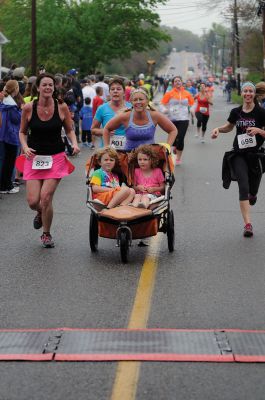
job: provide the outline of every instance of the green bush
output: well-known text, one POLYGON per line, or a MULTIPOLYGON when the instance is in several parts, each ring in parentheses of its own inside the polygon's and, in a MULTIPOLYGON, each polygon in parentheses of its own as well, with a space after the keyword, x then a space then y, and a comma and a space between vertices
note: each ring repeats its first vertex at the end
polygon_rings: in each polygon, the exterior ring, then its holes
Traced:
POLYGON ((261 81, 262 79, 263 81, 263 76, 261 72, 250 72, 247 76, 245 80, 246 81, 250 81, 254 83, 257 83, 261 81))
POLYGON ((231 95, 232 101, 233 103, 241 105, 243 104, 243 100, 241 96, 237 94, 237 91, 232 91, 232 97, 231 95))

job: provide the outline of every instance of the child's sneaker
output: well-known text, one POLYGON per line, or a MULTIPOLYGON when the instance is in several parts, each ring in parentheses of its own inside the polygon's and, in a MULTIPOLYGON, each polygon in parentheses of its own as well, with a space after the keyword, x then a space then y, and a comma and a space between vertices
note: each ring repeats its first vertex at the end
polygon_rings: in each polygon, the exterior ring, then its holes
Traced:
POLYGON ((41 237, 42 246, 45 248, 53 248, 54 246, 54 241, 52 239, 52 235, 51 237, 50 233, 46 233, 44 232, 41 237))
POLYGON ((246 237, 252 237, 253 235, 253 228, 251 223, 249 223, 245 225, 244 228, 243 236, 246 237))

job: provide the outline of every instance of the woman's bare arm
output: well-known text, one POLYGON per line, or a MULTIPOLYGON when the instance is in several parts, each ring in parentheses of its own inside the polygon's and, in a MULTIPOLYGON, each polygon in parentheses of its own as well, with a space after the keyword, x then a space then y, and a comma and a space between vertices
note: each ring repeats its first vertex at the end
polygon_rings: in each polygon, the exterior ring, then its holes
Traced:
POLYGON ((70 112, 67 105, 64 103, 60 105, 59 106, 60 114, 62 115, 63 119, 63 123, 65 130, 66 133, 72 144, 74 154, 78 154, 80 151, 79 146, 78 148, 77 140, 74 129, 73 128, 73 123, 70 112))
POLYGON ((155 114, 153 115, 152 113, 152 116, 159 126, 167 133, 168 133, 167 143, 171 146, 172 146, 176 138, 178 133, 177 129, 173 123, 163 114, 157 111, 154 111, 155 114))
POLYGON ((216 139, 218 137, 219 133, 227 133, 232 131, 234 127, 234 124, 227 122, 227 123, 220 127, 215 128, 212 130, 211 137, 212 139, 216 139))
POLYGON ((111 119, 106 125, 103 130, 103 138, 104 146, 108 146, 110 142, 110 137, 115 133, 115 129, 119 128, 120 125, 124 125, 127 126, 127 124, 129 117, 129 112, 125 113, 123 113, 116 116, 111 119))

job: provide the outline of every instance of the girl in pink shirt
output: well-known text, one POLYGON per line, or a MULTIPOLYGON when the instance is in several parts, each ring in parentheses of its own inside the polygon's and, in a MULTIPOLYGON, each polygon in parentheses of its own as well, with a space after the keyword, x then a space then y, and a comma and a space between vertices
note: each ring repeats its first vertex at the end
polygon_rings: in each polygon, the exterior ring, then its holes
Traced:
POLYGON ((155 198, 160 196, 164 192, 165 186, 165 182, 164 176, 160 168, 157 168, 158 162, 158 158, 156 153, 151 145, 140 145, 135 151, 135 156, 137 160, 139 167, 135 169, 134 174, 134 188, 136 193, 133 201, 131 206, 142 208, 148 208, 151 200, 155 198))

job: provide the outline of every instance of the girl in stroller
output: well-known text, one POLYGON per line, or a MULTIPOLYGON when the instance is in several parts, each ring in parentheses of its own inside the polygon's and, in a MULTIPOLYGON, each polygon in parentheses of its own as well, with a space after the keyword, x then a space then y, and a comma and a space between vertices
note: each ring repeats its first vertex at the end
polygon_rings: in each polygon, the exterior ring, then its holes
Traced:
POLYGON ((98 163, 101 168, 95 170, 92 175, 90 182, 92 187, 93 199, 97 199, 102 203, 109 209, 115 207, 119 205, 128 205, 133 200, 135 193, 134 189, 130 188, 126 186, 120 186, 119 182, 119 178, 116 174, 112 172, 115 166, 118 162, 118 155, 115 149, 111 147, 107 147, 99 150, 96 154, 98 163))
POLYGON ((157 168, 158 162, 159 160, 154 148, 150 145, 140 145, 135 151, 133 156, 137 161, 139 168, 135 168, 134 173, 134 188, 136 193, 133 201, 131 206, 142 208, 148 208, 151 200, 161 196, 165 189, 165 179, 163 174, 160 168, 157 168))

